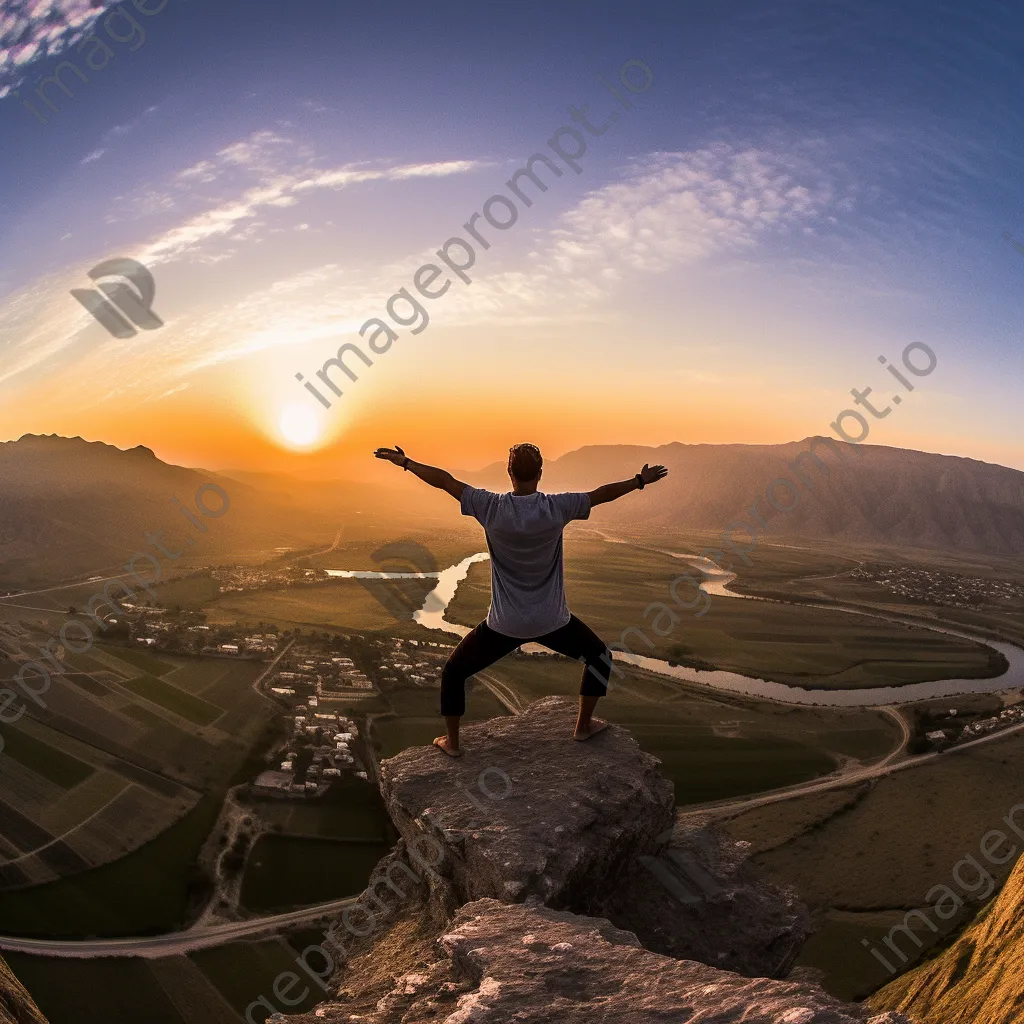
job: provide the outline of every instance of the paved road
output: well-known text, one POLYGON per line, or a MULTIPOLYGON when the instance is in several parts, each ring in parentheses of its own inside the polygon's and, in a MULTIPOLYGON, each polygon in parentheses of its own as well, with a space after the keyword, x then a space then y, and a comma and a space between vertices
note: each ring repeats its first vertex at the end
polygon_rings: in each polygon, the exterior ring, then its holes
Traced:
POLYGON ((271 699, 270 695, 264 692, 261 687, 263 682, 273 671, 295 642, 294 638, 286 644, 273 660, 264 672, 253 682, 252 686, 256 693, 264 697, 271 699))
POLYGON ((941 757, 954 756, 966 750, 1024 731, 1024 723, 945 749, 898 760, 905 748, 906 738, 901 746, 882 761, 866 768, 853 768, 829 777, 751 797, 689 806, 678 814, 679 819, 708 816, 717 818, 731 816, 760 807, 817 793, 846 787, 931 763, 941 757))
MULTIPOLYGON (((91 584, 96 584, 102 594, 102 584, 112 580, 127 579, 132 578, 132 574, 121 573, 123 574, 93 579, 79 580, 75 582, 29 591, 24 591, 0 597, 0 601, 4 601, 29 596, 82 587, 91 584)), ((60 612, 60 609, 45 609, 51 612, 60 612)))
POLYGON ((181 955, 188 951, 277 932, 288 926, 312 923, 322 918, 336 916, 346 907, 356 902, 359 897, 351 897, 301 910, 259 919, 191 929, 184 932, 158 936, 114 939, 95 939, 79 941, 39 940, 0 936, 0 950, 56 957, 75 958, 132 957, 157 958, 181 955))

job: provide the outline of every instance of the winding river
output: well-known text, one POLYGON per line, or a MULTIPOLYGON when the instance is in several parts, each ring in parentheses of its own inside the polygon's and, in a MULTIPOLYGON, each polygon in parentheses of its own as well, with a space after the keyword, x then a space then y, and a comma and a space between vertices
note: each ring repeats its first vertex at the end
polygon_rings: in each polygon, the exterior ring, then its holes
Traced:
MULTIPOLYGON (((1010 666, 1001 676, 979 679, 952 678, 894 686, 853 689, 806 689, 732 672, 718 670, 706 671, 670 664, 665 659, 615 651, 614 659, 678 680, 707 685, 717 689, 792 704, 843 707, 874 707, 963 694, 995 692, 1024 686, 1024 649, 1009 643, 990 640, 956 629, 915 622, 915 626, 984 644, 1002 653, 1010 666)), ((330 570, 328 575, 349 578, 398 579, 436 577, 438 581, 414 616, 415 621, 426 628, 462 636, 469 632, 468 627, 446 620, 445 614, 461 583, 467 578, 471 564, 489 559, 488 552, 478 552, 438 573, 396 573, 330 570)), ((737 575, 719 568, 709 571, 692 555, 663 551, 697 569, 704 576, 699 589, 714 597, 742 600, 772 600, 737 593, 728 588, 737 575)), ((891 623, 906 624, 909 620, 839 604, 800 602, 799 607, 811 607, 881 619, 891 623)), ((547 650, 539 645, 527 644, 521 649, 528 654, 547 650)), ((610 543, 626 543, 617 539, 605 537, 610 543)))

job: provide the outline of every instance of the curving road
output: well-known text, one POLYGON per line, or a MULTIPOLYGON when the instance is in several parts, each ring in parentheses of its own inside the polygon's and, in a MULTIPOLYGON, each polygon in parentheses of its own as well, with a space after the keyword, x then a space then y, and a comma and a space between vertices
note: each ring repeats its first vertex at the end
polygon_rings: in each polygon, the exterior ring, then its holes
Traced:
POLYGON ((359 897, 350 897, 305 909, 258 919, 190 929, 186 931, 159 936, 110 939, 95 939, 70 941, 29 939, 0 936, 0 950, 11 952, 20 952, 53 957, 76 958, 129 957, 158 958, 181 955, 189 951, 275 932, 297 924, 307 924, 338 913, 356 902, 359 897))
POLYGON ((679 819, 699 817, 727 817, 760 807, 816 793, 845 787, 930 763, 941 757, 950 756, 980 745, 998 740, 1024 730, 1024 722, 945 749, 897 760, 904 752, 910 735, 901 719, 905 737, 900 746, 881 761, 868 767, 855 767, 828 777, 760 794, 756 796, 689 806, 676 814, 679 819))

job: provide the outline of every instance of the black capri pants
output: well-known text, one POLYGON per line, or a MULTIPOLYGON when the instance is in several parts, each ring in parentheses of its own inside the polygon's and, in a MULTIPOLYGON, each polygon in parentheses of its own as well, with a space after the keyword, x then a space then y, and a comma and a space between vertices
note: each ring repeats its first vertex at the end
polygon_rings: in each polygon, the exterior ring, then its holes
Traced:
POLYGON ((590 627, 573 615, 567 624, 549 633, 533 638, 509 637, 492 629, 484 621, 476 626, 459 644, 449 658, 442 672, 441 701, 441 715, 448 717, 465 715, 465 687, 468 679, 526 643, 535 642, 566 656, 585 662, 581 683, 580 695, 603 697, 607 692, 612 664, 611 651, 590 627))

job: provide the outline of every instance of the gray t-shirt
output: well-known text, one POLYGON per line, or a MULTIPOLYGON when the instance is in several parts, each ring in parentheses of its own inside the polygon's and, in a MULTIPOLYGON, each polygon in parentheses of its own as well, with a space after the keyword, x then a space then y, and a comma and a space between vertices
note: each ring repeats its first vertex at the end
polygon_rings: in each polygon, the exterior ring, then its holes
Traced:
POLYGON ((528 495, 499 494, 466 485, 461 498, 462 514, 475 517, 484 528, 491 561, 491 602, 486 622, 489 627, 507 636, 527 639, 541 636, 567 624, 570 618, 564 591, 562 530, 570 520, 589 518, 591 505, 586 492, 544 493, 538 492, 528 495))

